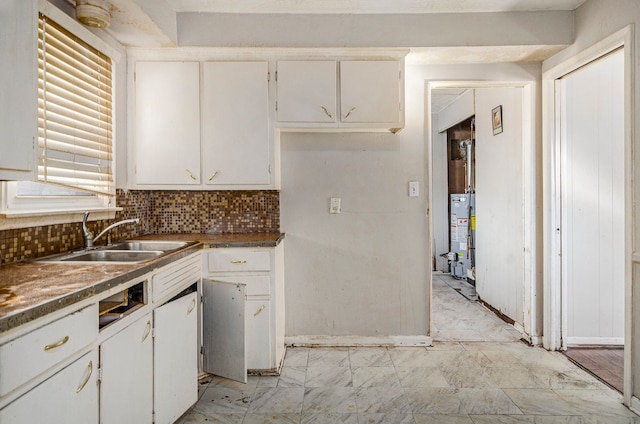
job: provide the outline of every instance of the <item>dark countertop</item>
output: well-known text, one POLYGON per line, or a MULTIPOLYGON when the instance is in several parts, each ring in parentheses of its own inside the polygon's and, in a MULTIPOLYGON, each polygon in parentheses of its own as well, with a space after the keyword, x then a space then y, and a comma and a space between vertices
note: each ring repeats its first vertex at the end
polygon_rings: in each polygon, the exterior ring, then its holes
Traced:
POLYGON ((147 235, 134 238, 141 240, 156 240, 179 241, 197 241, 203 244, 205 248, 236 247, 274 247, 278 245, 284 237, 284 233, 249 233, 247 234, 157 234, 147 235))
POLYGON ((0 333, 4 332, 43 316, 108 290, 113 287, 122 284, 181 258, 189 255, 202 248, 239 247, 275 247, 283 240, 284 234, 278 233, 272 234, 256 233, 254 234, 169 234, 147 235, 134 238, 144 240, 194 241, 199 243, 151 261, 135 264, 86 264, 70 263, 66 264, 29 261, 0 266, 0 333))

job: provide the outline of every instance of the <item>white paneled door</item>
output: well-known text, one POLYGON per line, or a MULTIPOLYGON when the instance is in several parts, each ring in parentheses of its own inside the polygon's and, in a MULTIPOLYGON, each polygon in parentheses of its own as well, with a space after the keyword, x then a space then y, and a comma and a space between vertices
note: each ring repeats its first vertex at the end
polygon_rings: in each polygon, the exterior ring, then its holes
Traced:
POLYGON ((479 296, 487 303, 514 321, 517 327, 525 328, 525 244, 524 207, 525 201, 523 161, 523 151, 525 142, 523 138, 524 126, 523 116, 524 92, 523 87, 494 87, 490 88, 476 88, 475 93, 476 125, 475 159, 476 167, 476 238, 475 242, 476 266, 476 289, 479 296), (493 128, 492 111, 498 104, 502 106, 503 132, 494 135, 493 128))
POLYGON ((625 231, 631 231, 624 227, 624 59, 622 50, 618 50, 563 77, 558 83, 560 97, 562 224, 562 273, 564 305, 563 314, 563 336, 565 345, 587 344, 624 344, 624 245, 625 231))

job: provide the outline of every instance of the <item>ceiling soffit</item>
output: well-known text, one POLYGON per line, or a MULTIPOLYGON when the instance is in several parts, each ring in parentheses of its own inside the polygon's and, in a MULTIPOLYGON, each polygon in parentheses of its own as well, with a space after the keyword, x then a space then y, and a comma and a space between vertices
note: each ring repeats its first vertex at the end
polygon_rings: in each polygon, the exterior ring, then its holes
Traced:
POLYGON ((341 14, 345 13, 354 14, 362 13, 371 14, 443 13, 467 13, 490 12, 523 11, 574 10, 586 0, 324 0, 320 1, 316 0, 166 0, 176 12, 237 13, 258 13, 330 14, 334 13, 341 14))
MULTIPOLYGON (((112 24, 108 32, 125 46, 140 47, 200 46, 211 47, 312 47, 316 48, 365 47, 410 47, 412 52, 407 59, 407 63, 422 64, 441 63, 536 62, 544 60, 563 48, 573 40, 568 39, 569 30, 555 41, 548 39, 537 42, 536 38, 542 38, 547 28, 529 42, 524 42, 521 36, 518 40, 517 29, 532 24, 522 21, 528 13, 516 15, 504 22, 504 34, 499 43, 493 43, 478 31, 471 31, 455 40, 456 32, 464 33, 466 24, 459 29, 452 25, 444 24, 440 27, 413 25, 407 25, 400 31, 381 29, 378 33, 366 34, 367 27, 359 32, 346 29, 334 39, 313 45, 313 34, 299 45, 286 44, 301 38, 282 27, 267 36, 276 37, 270 42, 263 37, 251 40, 251 33, 266 31, 254 24, 265 20, 253 21, 244 17, 248 12, 281 13, 283 20, 292 13, 304 13, 295 18, 322 13, 329 17, 331 13, 370 14, 364 18, 350 17, 351 22, 372 20, 374 27, 376 19, 398 22, 401 27, 403 19, 412 22, 411 14, 450 14, 431 17, 439 22, 444 21, 450 22, 452 12, 466 12, 460 15, 469 17, 474 12, 533 10, 570 10, 580 5, 585 0, 335 0, 324 0, 320 2, 313 0, 112 0, 112 24), (181 17, 195 10, 202 12, 200 16, 216 15, 220 12, 231 13, 227 18, 243 21, 252 27, 247 35, 223 27, 224 34, 235 33, 238 38, 245 37, 245 41, 232 41, 226 45, 206 40, 199 43, 179 35, 185 29, 179 30, 181 17), (411 39, 411 31, 436 34, 432 43, 412 43, 402 41, 411 39), (406 17, 381 16, 374 19, 376 13, 404 13, 406 17), (349 44, 347 37, 354 37, 354 31, 356 40, 349 44), (376 37, 380 39, 366 42, 376 37), (387 46, 386 40, 391 40, 387 46)), ((545 26, 562 27, 568 12, 558 12, 565 16, 551 23, 559 14, 552 12, 546 12, 551 19, 545 19, 545 26)), ((522 31, 525 35, 535 29, 535 25, 522 31)), ((315 28, 308 28, 307 32, 312 33, 315 28)), ((210 38, 220 39, 216 34, 210 38)), ((416 16, 413 20, 425 18, 416 16)))

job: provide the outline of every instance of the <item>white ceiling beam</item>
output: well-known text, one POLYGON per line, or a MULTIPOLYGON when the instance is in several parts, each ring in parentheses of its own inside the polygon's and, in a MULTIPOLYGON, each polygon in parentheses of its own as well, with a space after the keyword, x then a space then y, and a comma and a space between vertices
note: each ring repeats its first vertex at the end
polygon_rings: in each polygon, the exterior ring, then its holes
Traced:
POLYGON ((458 13, 522 11, 573 10, 586 0, 324 0, 320 1, 316 0, 168 0, 178 12, 240 13, 288 13, 303 14, 316 13, 323 14, 332 13, 401 14, 414 13, 458 13))
POLYGON ((241 47, 290 47, 295 48, 318 47, 431 47, 558 45, 565 45, 573 43, 573 12, 569 11, 534 12, 412 14, 383 15, 371 14, 240 14, 178 12, 178 46, 241 47))

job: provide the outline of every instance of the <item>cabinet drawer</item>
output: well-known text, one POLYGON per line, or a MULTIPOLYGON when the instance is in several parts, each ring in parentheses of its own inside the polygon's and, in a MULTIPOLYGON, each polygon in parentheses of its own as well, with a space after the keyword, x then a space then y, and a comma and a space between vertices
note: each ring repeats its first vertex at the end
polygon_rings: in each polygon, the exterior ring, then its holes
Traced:
POLYGON ((98 352, 94 349, 34 388, 0 411, 0 422, 8 424, 30 424, 34 423, 97 424, 98 420, 99 397, 98 392, 98 352))
POLYGON ((268 276, 246 276, 224 275, 209 278, 212 280, 220 281, 237 284, 246 284, 245 293, 247 296, 266 295, 270 295, 270 286, 271 278, 268 276))
POLYGON ((247 251, 243 249, 235 250, 214 250, 208 253, 208 272, 247 271, 269 271, 271 268, 271 261, 270 252, 266 251, 247 251))
POLYGON ((200 279, 202 267, 201 266, 201 255, 196 255, 191 257, 185 258, 178 261, 163 268, 156 274, 152 278, 153 301, 156 302, 176 289, 192 284, 200 279))
POLYGON ((98 337, 98 307, 96 303, 57 320, 5 344, 0 347, 0 397, 4 395, 50 368, 91 343, 98 337))

